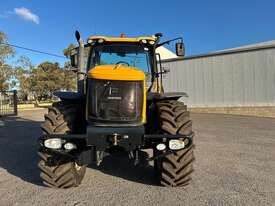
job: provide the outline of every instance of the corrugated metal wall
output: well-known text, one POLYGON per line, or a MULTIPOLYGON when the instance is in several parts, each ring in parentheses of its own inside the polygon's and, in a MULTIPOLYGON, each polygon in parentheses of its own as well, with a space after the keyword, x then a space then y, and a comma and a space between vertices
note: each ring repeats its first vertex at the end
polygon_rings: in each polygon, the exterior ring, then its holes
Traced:
POLYGON ((208 55, 197 57, 191 57, 184 60, 173 60, 163 63, 163 67, 168 67, 171 71, 163 77, 165 91, 185 91, 190 97, 183 100, 191 107, 212 107, 257 106, 275 106, 275 47, 269 48, 256 49, 245 51, 217 53, 217 55, 208 55))

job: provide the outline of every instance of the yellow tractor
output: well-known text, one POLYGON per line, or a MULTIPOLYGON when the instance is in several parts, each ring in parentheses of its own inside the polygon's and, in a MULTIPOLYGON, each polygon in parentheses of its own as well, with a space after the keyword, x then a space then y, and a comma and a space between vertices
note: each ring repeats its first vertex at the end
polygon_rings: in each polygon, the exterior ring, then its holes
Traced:
POLYGON ((123 34, 118 38, 99 36, 91 36, 85 45, 77 30, 75 34, 79 46, 73 49, 70 54, 71 64, 75 69, 77 77, 78 92, 56 92, 55 96, 59 97, 60 101, 53 104, 45 115, 45 121, 42 125, 43 134, 39 139, 39 149, 38 153, 40 157, 38 164, 40 175, 45 185, 56 188, 68 188, 78 186, 81 182, 85 174, 86 166, 92 163, 99 165, 106 155, 111 155, 122 150, 128 153, 134 164, 139 163, 141 150, 152 149, 154 154, 146 160, 153 161, 157 180, 164 186, 185 186, 190 182, 193 169, 194 153, 192 125, 186 105, 178 99, 187 95, 183 92, 165 93, 162 84, 162 75, 168 71, 162 68, 160 55, 155 51, 158 47, 176 40, 176 54, 184 57, 185 50, 182 37, 160 43, 161 32, 149 37, 127 38, 123 34))

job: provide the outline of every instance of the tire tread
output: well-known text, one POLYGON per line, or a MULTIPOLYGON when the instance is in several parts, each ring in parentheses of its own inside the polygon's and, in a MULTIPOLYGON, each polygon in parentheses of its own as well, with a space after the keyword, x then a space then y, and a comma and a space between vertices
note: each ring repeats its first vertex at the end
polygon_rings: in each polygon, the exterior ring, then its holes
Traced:
MULTIPOLYGON (((44 185, 54 188, 65 188, 74 187, 78 186, 81 182, 85 174, 86 166, 81 166, 79 172, 76 168, 75 162, 71 159, 66 156, 58 154, 49 153, 44 151, 39 151, 38 153, 40 160, 38 163, 38 167, 40 170, 40 176, 44 185), (54 156, 57 160, 54 165, 49 163, 49 159, 54 156)), ((76 105, 62 102, 56 102, 58 103, 53 103, 52 107, 49 107, 48 114, 45 114, 45 122, 41 126, 42 130, 44 134, 60 134, 73 133, 74 131, 73 124, 74 126, 74 120, 76 115, 77 109, 76 105)))
MULTIPOLYGON (((184 186, 188 185, 191 180, 191 175, 194 170, 193 165, 194 160, 193 145, 191 145, 187 148, 185 148, 166 155, 158 159, 160 167, 159 170, 159 180, 161 185, 166 186, 170 186, 175 187, 180 186, 184 186)), ((159 115, 160 126, 162 133, 167 134, 177 134, 188 135, 192 133, 192 122, 190 119, 190 115, 185 104, 174 100, 165 100, 167 101, 162 101, 157 104, 159 115)))

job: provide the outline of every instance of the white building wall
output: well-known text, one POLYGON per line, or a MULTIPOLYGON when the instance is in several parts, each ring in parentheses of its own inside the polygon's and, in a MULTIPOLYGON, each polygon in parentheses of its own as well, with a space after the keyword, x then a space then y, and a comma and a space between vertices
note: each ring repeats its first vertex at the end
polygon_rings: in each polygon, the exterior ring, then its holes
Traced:
POLYGON ((165 91, 185 91, 190 97, 183 100, 191 107, 217 107, 262 106, 275 106, 275 47, 271 48, 266 48, 247 51, 230 52, 228 53, 213 55, 208 55, 197 57, 191 57, 184 60, 169 60, 163 63, 163 67, 168 67, 170 71, 164 78, 164 85, 165 91))

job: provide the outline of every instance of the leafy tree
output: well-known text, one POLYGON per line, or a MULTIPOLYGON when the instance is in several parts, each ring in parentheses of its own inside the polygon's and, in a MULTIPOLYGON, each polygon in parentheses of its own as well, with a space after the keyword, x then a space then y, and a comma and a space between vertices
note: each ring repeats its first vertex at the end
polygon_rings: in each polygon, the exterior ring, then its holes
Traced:
POLYGON ((68 47, 63 50, 64 57, 65 56, 69 58, 70 54, 70 51, 76 47, 74 44, 70 43, 68 47))
MULTIPOLYGON (((48 99, 52 98, 54 91, 60 90, 71 91, 76 89, 76 74, 71 71, 71 67, 69 62, 65 62, 64 67, 60 67, 59 63, 45 62, 42 63, 36 67, 33 66, 29 58, 22 56, 16 61, 16 65, 13 69, 9 64, 5 63, 8 57, 13 57, 15 53, 12 47, 7 45, 7 37, 4 33, 0 31, 0 90, 6 90, 12 87, 18 86, 20 88, 21 100, 27 100, 29 95, 32 94, 38 102, 43 99, 48 99)), ((65 56, 69 57, 70 52, 75 46, 71 44, 63 51, 65 56)))
POLYGON ((10 66, 6 63, 6 59, 11 56, 13 56, 15 52, 14 51, 10 46, 4 44, 8 43, 6 34, 0 31, 0 90, 5 90, 9 89, 9 84, 8 80, 10 79, 12 75, 12 71, 11 66, 10 66))
POLYGON ((71 67, 69 62, 65 62, 64 65, 63 72, 64 76, 64 80, 62 88, 64 89, 62 90, 69 91, 75 91, 76 89, 76 73, 71 70, 71 67))
POLYGON ((62 88, 63 83, 64 79, 64 76, 62 71, 58 63, 44 62, 43 62, 36 68, 32 70, 32 73, 30 79, 30 83, 33 90, 35 94, 35 97, 39 100, 51 98, 54 91, 63 89, 62 88))
MULTIPOLYGON (((76 75, 72 70, 71 66, 70 61, 68 61, 64 63, 64 84, 63 86, 64 90, 68 91, 72 90, 72 91, 76 90, 76 75)), ((70 51, 76 47, 74 44, 70 43, 67 48, 66 47, 63 51, 64 57, 65 55, 68 59, 70 56, 70 51)))
POLYGON ((7 37, 5 33, 1 31, 0 32, 0 61, 3 63, 6 59, 8 57, 14 55, 15 51, 14 52, 13 48, 8 45, 4 45, 8 43, 7 37))
POLYGON ((12 71, 11 67, 7 64, 2 64, 4 63, 0 62, 0 91, 4 90, 8 90, 10 86, 10 83, 8 81, 12 75, 12 71))
MULTIPOLYGON (((64 57, 65 55, 68 59, 70 56, 70 51, 75 48, 77 47, 73 44, 71 42, 68 47, 63 50, 64 57)), ((85 47, 84 50, 84 58, 85 64, 87 64, 88 56, 90 51, 90 47, 85 47)), ((68 62, 68 65, 70 65, 70 62, 68 62)))
POLYGON ((42 63, 35 68, 26 57, 21 58, 17 61, 21 63, 19 63, 15 70, 15 76, 19 83, 20 92, 22 100, 27 100, 28 95, 32 94, 37 102, 42 100, 51 99, 54 91, 61 91, 59 90, 68 91, 74 91, 76 88, 76 77, 75 73, 70 70, 70 67, 66 62, 64 68, 60 67, 59 63, 45 62, 42 63))
POLYGON ((28 95, 32 93, 32 90, 30 82, 31 78, 30 78, 32 71, 34 68, 29 58, 24 56, 21 56, 17 61, 17 65, 14 69, 14 75, 17 80, 17 82, 11 82, 15 85, 14 86, 18 84, 16 83, 19 83, 20 93, 20 99, 23 99, 21 100, 26 101, 28 99, 28 95))
POLYGON ((53 92, 62 90, 69 91, 74 90, 76 82, 74 78, 75 74, 66 68, 61 68, 58 63, 44 62, 37 66, 39 67, 31 69, 31 74, 29 75, 27 83, 34 94, 37 101, 39 101, 45 99, 51 99, 53 95, 53 92))

